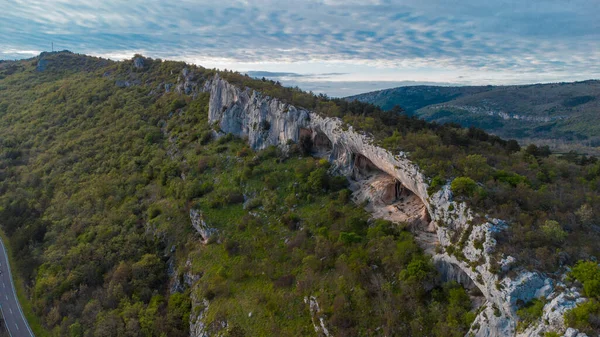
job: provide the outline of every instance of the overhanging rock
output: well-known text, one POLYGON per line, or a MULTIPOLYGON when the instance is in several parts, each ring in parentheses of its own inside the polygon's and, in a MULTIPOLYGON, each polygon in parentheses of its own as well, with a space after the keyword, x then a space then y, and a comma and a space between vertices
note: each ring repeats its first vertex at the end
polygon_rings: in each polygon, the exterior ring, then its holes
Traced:
POLYGON ((271 146, 286 146, 290 142, 299 142, 301 137, 310 135, 314 148, 314 154, 328 159, 336 170, 363 186, 356 187, 354 195, 356 200, 369 198, 373 207, 369 209, 375 217, 386 217, 382 209, 393 212, 395 207, 407 217, 420 215, 412 219, 421 225, 413 226, 418 241, 426 251, 434 255, 434 261, 448 276, 457 277, 463 284, 480 289, 486 301, 486 308, 480 312, 470 333, 476 336, 514 336, 516 332, 516 303, 529 301, 552 291, 552 284, 544 277, 535 273, 522 273, 513 280, 507 278, 501 279, 491 271, 491 254, 495 245, 492 234, 506 226, 500 219, 474 223, 474 216, 466 204, 452 201, 452 195, 448 185, 433 195, 428 195, 428 181, 419 168, 402 154, 396 154, 375 145, 370 136, 345 127, 340 119, 324 117, 309 111, 263 95, 249 88, 242 89, 230 84, 219 76, 214 77, 205 82, 203 90, 210 93, 209 122, 218 124, 222 131, 246 138, 253 149, 258 150, 271 146), (411 206, 395 204, 404 196, 411 206), (465 236, 459 245, 455 238, 465 236))

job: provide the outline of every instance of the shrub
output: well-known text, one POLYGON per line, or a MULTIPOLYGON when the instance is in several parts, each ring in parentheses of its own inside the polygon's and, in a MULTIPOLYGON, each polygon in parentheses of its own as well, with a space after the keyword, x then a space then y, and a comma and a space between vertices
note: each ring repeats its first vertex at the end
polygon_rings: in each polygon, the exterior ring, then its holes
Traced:
POLYGON ((228 239, 224 242, 225 251, 226 250, 229 256, 234 256, 240 253, 240 243, 234 240, 228 239))
POLYGON ((169 106, 169 111, 171 111, 172 112, 184 107, 186 104, 185 100, 182 98, 177 98, 173 100, 169 106))
POLYGON ((258 153, 258 157, 261 161, 264 160, 271 158, 275 158, 278 157, 279 153, 279 149, 276 147, 274 146, 270 146, 266 148, 258 153))
POLYGON ((530 183, 527 179, 527 178, 518 174, 509 172, 502 170, 497 170, 493 175, 494 179, 499 182, 505 183, 511 185, 512 187, 516 187, 517 185, 522 184, 530 185, 530 183))
POLYGON ((206 131, 202 132, 199 138, 200 144, 205 145, 209 143, 212 139, 213 138, 213 134, 212 131, 206 131))
POLYGON ((152 127, 154 128, 149 128, 144 138, 145 142, 149 145, 157 143, 162 140, 163 135, 160 129, 156 127, 152 127))
POLYGON ((349 203, 352 192, 350 190, 346 189, 343 189, 338 192, 338 201, 343 204, 349 203))
POLYGON ((560 243, 564 241, 568 235, 562 228, 558 222, 553 220, 547 220, 544 225, 541 226, 541 229, 545 237, 550 241, 554 243, 560 243))
POLYGON ((478 187, 477 183, 472 179, 468 177, 457 177, 452 181, 451 185, 451 189, 454 194, 458 196, 464 196, 468 197, 473 196, 476 191, 478 187))
POLYGON ((339 241, 345 244, 349 244, 356 243, 360 242, 362 238, 357 234, 353 232, 341 232, 339 236, 339 241))
POLYGON ((347 178, 344 176, 332 176, 334 177, 329 177, 327 184, 330 190, 334 192, 344 189, 349 185, 347 178))
POLYGON ((294 284, 295 280, 295 279, 294 275, 290 274, 282 276, 273 282, 274 286, 280 288, 286 288, 290 287, 294 284))
POLYGON ((562 335, 556 332, 546 332, 544 335, 544 337, 559 337, 562 335))
POLYGON ((198 198, 212 191, 213 189, 213 184, 207 181, 203 182, 198 180, 194 180, 186 184, 185 191, 186 198, 189 200, 191 199, 198 198))
POLYGON ((584 290, 584 294, 589 297, 600 297, 600 268, 596 262, 590 261, 580 261, 571 269, 570 277, 574 278, 583 284, 584 290))
POLYGON ((295 214, 290 212, 286 212, 283 216, 282 215, 281 222, 288 227, 288 229, 292 230, 296 230, 300 221, 300 218, 295 214))
POLYGON ((400 276, 401 280, 411 281, 415 281, 419 283, 426 279, 433 269, 433 266, 428 261, 421 259, 413 259, 404 270, 401 271, 400 276))
POLYGON ((442 186, 446 183, 443 177, 439 175, 436 175, 432 180, 429 187, 428 188, 428 193, 431 195, 438 191, 442 186))
POLYGON ((491 168, 487 163, 487 159, 483 156, 479 154, 473 154, 467 156, 461 163, 463 167, 464 172, 470 177, 474 179, 479 181, 483 181, 487 178, 491 168))
POLYGON ((566 325, 572 327, 588 334, 595 334, 600 328, 600 304, 596 299, 591 299, 584 303, 583 303, 569 311, 565 315, 566 325))
POLYGON ((149 219, 153 219, 160 215, 162 213, 161 209, 156 206, 152 205, 148 210, 148 215, 149 219))
POLYGON ((517 310, 517 314, 521 320, 520 324, 522 324, 522 328, 526 327, 537 320, 542 316, 545 303, 543 300, 538 299, 534 299, 521 308, 517 310))
POLYGON ((316 193, 320 192, 328 186, 326 186, 327 180, 327 172, 324 168, 320 168, 310 173, 307 182, 308 189, 312 192, 316 193))

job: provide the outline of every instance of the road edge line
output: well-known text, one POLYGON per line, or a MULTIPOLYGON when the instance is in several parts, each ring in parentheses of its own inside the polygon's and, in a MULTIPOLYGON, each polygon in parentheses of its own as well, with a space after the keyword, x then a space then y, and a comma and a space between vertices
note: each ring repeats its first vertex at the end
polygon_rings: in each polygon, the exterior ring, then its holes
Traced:
MULTIPOLYGON (((36 337, 35 336, 29 325, 29 323, 26 316, 25 316, 20 304, 20 303, 13 280, 12 272, 10 266, 9 258, 8 257, 8 253, 6 249, 3 241, 1 237, 0 238, 0 245, 1 245, 5 255, 5 259, 8 271, 12 289, 16 300, 17 306, 24 321, 27 328, 27 329, 32 337, 36 337)), ((11 335, 9 329, 9 333, 12 337, 12 333, 11 335)), ((3 318, 4 316, 2 312, 3 318)))

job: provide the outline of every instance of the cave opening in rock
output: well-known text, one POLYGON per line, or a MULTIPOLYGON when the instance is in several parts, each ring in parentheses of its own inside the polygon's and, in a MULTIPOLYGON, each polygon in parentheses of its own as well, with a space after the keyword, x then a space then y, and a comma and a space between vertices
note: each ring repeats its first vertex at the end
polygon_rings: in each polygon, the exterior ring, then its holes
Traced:
POLYGON ((353 166, 351 178, 351 184, 354 200, 358 203, 368 202, 367 209, 374 217, 388 220, 393 222, 406 224, 415 232, 417 241, 427 250, 434 251, 438 241, 435 232, 435 226, 424 203, 420 198, 397 179, 379 168, 371 160, 360 154, 353 154, 353 166))
POLYGON ((322 132, 309 129, 301 128, 299 134, 299 143, 300 149, 303 154, 318 157, 328 157, 331 153, 333 149, 333 145, 330 139, 322 132))
MULTIPOLYGON (((353 199, 358 204, 364 204, 367 211, 371 213, 374 218, 380 218, 399 224, 405 224, 414 233, 416 242, 428 253, 432 256, 436 254, 436 249, 439 245, 435 224, 431 217, 425 204, 421 198, 394 176, 379 167, 363 154, 357 153, 351 153, 349 158, 344 156, 340 157, 344 163, 345 169, 350 169, 348 176, 353 199)), ((300 129, 299 144, 303 153, 318 157, 330 157, 335 152, 332 141, 322 132, 309 129, 300 129)), ((465 287, 470 295, 474 308, 480 306, 485 300, 480 290, 469 276, 457 266, 448 263, 441 265, 435 264, 441 272, 440 281, 445 282, 454 281, 465 287)))
POLYGON ((313 141, 313 152, 318 156, 322 156, 328 154, 332 151, 332 144, 330 140, 325 134, 321 132, 317 132, 314 136, 313 141))
MULTIPOLYGON (((350 188, 353 192, 353 199, 358 204, 366 203, 366 210, 372 214, 374 218, 381 218, 399 224, 405 224, 416 234, 416 239, 425 250, 433 254, 438 243, 435 225, 430 216, 424 202, 419 197, 397 179, 376 165, 364 155, 359 153, 351 153, 344 165, 349 165, 350 171, 348 177, 350 181, 350 188)), ((303 153, 318 157, 330 157, 334 150, 332 141, 321 131, 302 128, 299 134, 299 145, 303 153)))

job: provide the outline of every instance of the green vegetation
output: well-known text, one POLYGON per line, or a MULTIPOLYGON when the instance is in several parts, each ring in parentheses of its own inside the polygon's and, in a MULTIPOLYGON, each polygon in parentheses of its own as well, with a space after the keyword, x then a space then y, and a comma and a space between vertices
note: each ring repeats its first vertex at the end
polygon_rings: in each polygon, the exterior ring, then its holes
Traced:
POLYGON ((544 335, 544 337, 561 337, 562 335, 560 333, 554 332, 546 332, 544 335))
MULTIPOLYGON (((410 234, 386 222, 369 220, 368 214, 351 203, 344 178, 329 176, 327 162, 304 157, 310 145, 305 138, 286 156, 273 147, 257 153, 231 135, 216 136, 207 120, 208 94, 197 91, 198 85, 217 72, 176 62, 146 59, 141 69, 133 67, 132 60, 118 63, 67 53, 44 53, 43 69, 38 69, 38 59, 0 63, 0 218, 15 258, 15 266, 25 283, 32 308, 52 336, 186 336, 193 297, 211 302, 204 314, 209 330, 219 330, 227 320, 230 335, 298 335, 312 332, 310 312, 303 298, 315 295, 332 331, 338 335, 384 335, 439 336, 464 336, 474 317, 465 291, 456 285, 440 284, 429 260, 416 245, 410 234), (197 209, 208 226, 216 230, 206 246, 190 227, 189 210, 197 209), (185 67, 196 81, 188 96, 172 91, 185 67), (196 287, 174 287, 187 271, 202 277, 196 287)), ((347 125, 372 134, 375 142, 394 152, 404 151, 431 180, 430 193, 450 182, 455 196, 483 215, 507 220, 511 226, 499 233, 497 254, 513 255, 522 266, 543 271, 556 271, 559 265, 600 255, 598 224, 600 195, 600 162, 595 158, 577 154, 553 155, 545 147, 529 146, 523 150, 515 141, 506 141, 474 127, 466 129, 454 124, 439 125, 402 114, 399 107, 386 112, 370 104, 333 99, 230 72, 220 72, 229 81, 316 111, 322 115, 342 118, 347 125)), ((572 311, 567 318, 583 329, 596 329, 598 300, 593 297, 586 305, 572 311)), ((597 296, 598 281, 578 274, 573 272, 587 293, 597 296)), ((534 317, 536 304, 521 311, 522 317, 534 317)), ((455 256, 463 253, 453 246, 455 256)))
POLYGON ((458 196, 470 197, 474 195, 478 187, 476 182, 472 179, 468 177, 458 177, 453 180, 451 184, 451 189, 454 194, 458 196))
POLYGON ((600 297, 600 268, 596 262, 590 261, 579 261, 571 270, 570 276, 583 284, 584 294, 587 297, 593 298, 596 297, 600 297))
POLYGON ((394 152, 404 151, 431 180, 430 192, 436 192, 444 183, 456 181, 458 196, 482 215, 505 220, 511 225, 507 229, 497 234, 498 248, 496 253, 514 256, 520 265, 530 269, 553 272, 563 263, 572 264, 581 259, 600 255, 600 247, 596 244, 600 238, 600 232, 591 229, 595 224, 591 219, 600 218, 600 209, 590 206, 600 204, 600 161, 596 158, 571 152, 563 155, 552 155, 547 146, 530 145, 522 150, 515 140, 507 141, 474 127, 464 128, 452 123, 442 125, 428 122, 402 113, 398 108, 388 111, 369 104, 356 101, 351 102, 303 93, 294 88, 285 88, 274 82, 257 80, 235 73, 227 72, 222 75, 233 83, 264 91, 287 102, 312 109, 323 115, 341 118, 355 129, 371 133, 378 144, 394 152), (584 214, 572 215, 577 210, 585 210, 584 214))
POLYGON ((524 143, 534 142, 540 145, 551 145, 561 152, 572 150, 600 154, 600 131, 597 112, 600 80, 569 83, 557 83, 511 86, 441 87, 424 86, 402 87, 357 95, 349 98, 375 104, 386 110, 392 109, 396 105, 403 107, 408 113, 432 122, 441 123, 455 123, 467 127, 477 127, 503 137, 515 138, 524 143), (512 115, 519 118, 508 118, 512 115))
POLYGON ((584 303, 579 305, 565 314, 566 323, 579 330, 591 334, 597 334, 600 330, 600 267, 597 262, 589 261, 579 261, 572 269, 569 275, 572 279, 576 280, 583 285, 583 294, 589 299, 584 303))
POLYGON ((522 307, 517 310, 517 314, 520 319, 518 326, 518 330, 523 330, 532 323, 538 320, 542 316, 545 303, 545 301, 538 299, 534 299, 522 307))
MULTIPOLYGON (((226 134, 215 138, 207 121, 208 94, 198 93, 195 98, 175 93, 152 93, 159 84, 174 83, 185 64, 145 59, 143 69, 134 68, 131 61, 117 63, 71 54, 45 54, 45 71, 37 71, 37 59, 1 64, 0 97, 0 218, 14 254, 16 269, 26 285, 32 309, 51 336, 187 336, 193 298, 210 301, 207 309, 200 303, 193 315, 203 309, 208 331, 223 330, 222 322, 227 321, 227 334, 292 336, 314 334, 306 296, 316 296, 331 333, 338 335, 464 336, 475 316, 466 290, 455 284, 441 284, 432 264, 404 228, 385 221, 371 220, 366 212, 350 202, 345 179, 328 175, 328 162, 302 156, 300 146, 286 156, 273 147, 255 154, 243 141, 226 134), (189 209, 197 209, 208 226, 216 231, 204 245, 190 224, 189 209), (187 272, 201 277, 195 287, 181 285, 187 272)), ((198 78, 212 75, 214 71, 192 68, 198 78)), ((292 99, 305 100, 306 94, 292 90, 292 99)))

